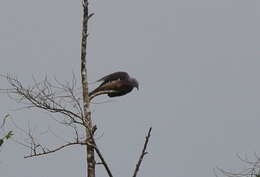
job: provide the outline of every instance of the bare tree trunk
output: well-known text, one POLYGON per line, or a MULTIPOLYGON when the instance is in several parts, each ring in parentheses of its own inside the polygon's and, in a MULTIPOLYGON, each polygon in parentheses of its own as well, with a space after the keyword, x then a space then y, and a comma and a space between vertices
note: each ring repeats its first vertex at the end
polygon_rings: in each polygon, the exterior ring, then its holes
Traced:
POLYGON ((93 145, 92 132, 93 124, 92 126, 91 114, 89 104, 88 87, 87 78, 86 57, 87 38, 88 36, 88 21, 91 15, 89 15, 88 6, 88 0, 83 0, 83 14, 82 29, 82 33, 81 54, 81 75, 82 79, 83 99, 83 105, 84 119, 84 123, 86 126, 86 139, 87 147, 86 145, 87 161, 87 176, 90 177, 95 177, 95 161, 94 150, 95 150, 93 145))

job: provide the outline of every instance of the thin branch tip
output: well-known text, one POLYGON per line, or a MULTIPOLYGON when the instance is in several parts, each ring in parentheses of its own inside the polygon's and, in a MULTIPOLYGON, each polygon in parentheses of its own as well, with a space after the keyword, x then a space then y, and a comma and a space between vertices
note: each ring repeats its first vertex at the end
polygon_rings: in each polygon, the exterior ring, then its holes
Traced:
POLYGON ((140 156, 138 161, 136 165, 136 167, 134 171, 133 177, 136 177, 142 162, 145 155, 149 153, 146 151, 149 140, 151 135, 152 127, 150 127, 147 135, 145 138, 145 140, 143 148, 140 156))

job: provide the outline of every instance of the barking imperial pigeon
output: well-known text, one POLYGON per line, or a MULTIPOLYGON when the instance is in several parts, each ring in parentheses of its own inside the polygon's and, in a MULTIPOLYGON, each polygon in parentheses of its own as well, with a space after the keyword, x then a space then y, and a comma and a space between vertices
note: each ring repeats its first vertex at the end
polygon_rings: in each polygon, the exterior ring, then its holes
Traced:
POLYGON ((122 96, 132 91, 135 86, 138 90, 139 89, 139 85, 137 80, 135 78, 131 78, 126 72, 117 72, 113 73, 103 77, 96 82, 104 81, 98 87, 91 92, 90 91, 89 96, 90 100, 96 96, 103 94, 107 94, 110 97, 122 96))

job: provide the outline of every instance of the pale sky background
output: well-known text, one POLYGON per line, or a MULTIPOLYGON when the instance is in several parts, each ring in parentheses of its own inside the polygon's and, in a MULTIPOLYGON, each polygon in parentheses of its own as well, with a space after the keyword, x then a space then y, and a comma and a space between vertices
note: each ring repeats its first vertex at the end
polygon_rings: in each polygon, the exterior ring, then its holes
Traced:
MULTIPOLYGON (((259 131, 260 119, 260 68, 260 2, 254 0, 112 0, 90 0, 90 8, 95 14, 90 23, 90 35, 87 55, 89 80, 94 81, 106 74, 124 69, 140 81, 139 93, 135 90, 126 96, 112 99, 102 95, 97 101, 113 101, 105 104, 92 105, 93 118, 98 127, 98 133, 101 137, 97 141, 115 176, 131 176, 141 150, 149 126, 153 127, 151 140, 148 148, 149 154, 145 157, 138 176, 157 177, 161 176, 174 177, 214 177, 213 170, 216 166, 226 169, 239 170, 246 166, 236 157, 236 153, 253 159, 255 153, 260 153, 259 131)), ((81 23, 81 2, 68 0, 0 0, 0 73, 9 73, 17 75, 26 85, 32 83, 32 76, 41 80, 46 74, 51 78, 55 77, 62 81, 70 80, 73 71, 79 79, 81 23)), ((26 159, 22 157, 30 152, 23 147, 10 141, 0 150, 0 177, 85 177, 85 149, 78 146, 67 148, 56 153, 36 158, 26 159)), ((0 98, 0 116, 10 113, 19 126, 26 128, 29 123, 39 133, 44 132, 50 127, 66 139, 71 133, 56 124, 47 114, 43 114, 36 110, 13 111, 21 106, 1 93, 0 98)), ((58 140, 45 134, 45 142, 51 144, 58 140)), ((97 169, 97 176, 105 176, 104 168, 100 165, 97 169)), ((0 80, 0 87, 4 89, 7 85, 4 80, 0 80)), ((17 131, 16 138, 20 138, 17 131)))

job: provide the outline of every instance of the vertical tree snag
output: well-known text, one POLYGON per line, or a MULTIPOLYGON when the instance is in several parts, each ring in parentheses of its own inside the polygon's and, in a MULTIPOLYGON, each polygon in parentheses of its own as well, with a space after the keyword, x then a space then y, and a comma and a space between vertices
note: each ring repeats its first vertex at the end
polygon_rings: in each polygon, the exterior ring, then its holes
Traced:
POLYGON ((88 0, 83 0, 82 4, 83 6, 83 13, 82 28, 82 32, 81 53, 81 76, 82 80, 83 100, 83 101, 84 123, 86 128, 86 139, 87 147, 86 145, 87 157, 87 171, 88 177, 95 177, 95 162, 93 141, 92 136, 92 129, 93 127, 91 118, 91 114, 89 104, 88 87, 87 78, 86 57, 87 38, 88 36, 88 21, 91 16, 90 14, 89 16, 88 5, 88 0))

